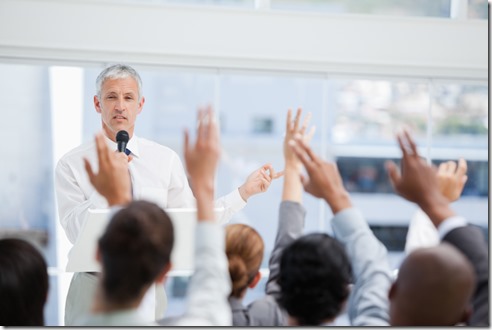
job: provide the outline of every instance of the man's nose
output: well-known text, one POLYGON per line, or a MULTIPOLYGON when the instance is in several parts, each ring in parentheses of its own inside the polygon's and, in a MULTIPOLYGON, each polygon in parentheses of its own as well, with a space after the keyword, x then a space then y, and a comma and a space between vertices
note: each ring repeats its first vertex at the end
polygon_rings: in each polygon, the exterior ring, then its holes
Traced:
POLYGON ((121 112, 125 110, 125 103, 123 98, 118 98, 116 103, 115 105, 115 109, 116 111, 120 111, 121 112))

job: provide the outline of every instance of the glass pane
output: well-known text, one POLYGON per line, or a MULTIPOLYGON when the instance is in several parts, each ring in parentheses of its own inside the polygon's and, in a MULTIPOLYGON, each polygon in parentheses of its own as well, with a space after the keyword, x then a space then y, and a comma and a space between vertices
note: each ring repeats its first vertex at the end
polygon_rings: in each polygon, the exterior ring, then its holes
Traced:
MULTIPOLYGON (((56 252, 55 215, 54 211, 53 162, 51 130, 50 87, 49 68, 45 66, 4 64, 0 64, 0 89, 2 93, 2 119, 0 123, 0 130, 4 143, 2 147, 2 169, 0 173, 0 184, 2 188, 0 195, 0 199, 2 206, 0 210, 0 238, 13 237, 24 239, 40 249, 49 267, 57 267, 56 252)), ((56 277, 49 276, 49 294, 45 308, 45 323, 50 326, 58 325, 58 304, 57 299, 58 291, 56 277)))
POLYGON ((313 11, 319 12, 319 11, 337 14, 367 14, 397 16, 450 17, 450 0, 353 0, 271 0, 271 6, 275 9, 300 10, 313 11))
MULTIPOLYGON (((299 106, 303 106, 304 113, 311 112, 313 116, 311 122, 316 124, 317 130, 312 143, 315 150, 319 153, 321 132, 323 129, 322 106, 323 80, 314 78, 303 78, 269 75, 251 75, 229 74, 220 77, 220 92, 222 143, 224 147, 218 175, 218 190, 222 195, 231 191, 241 185, 250 173, 267 163, 271 163, 276 170, 282 170, 284 166, 282 146, 287 109, 291 107, 294 111, 299 106)), ((261 195, 251 197, 246 208, 235 217, 235 221, 247 223, 256 228, 265 241, 265 256, 261 267, 268 267, 268 259, 273 246, 278 220, 278 209, 281 198, 282 178, 272 183, 268 191, 261 195)), ((306 232, 318 230, 319 201, 307 195, 303 202, 308 210, 305 227, 306 232)))
MULTIPOLYGON (((339 157, 337 160, 337 165, 346 189, 351 193, 355 192, 366 193, 393 193, 393 189, 389 180, 384 164, 389 159, 377 158, 366 158, 344 157, 339 157)), ((391 159, 399 165, 399 159, 391 159)))
POLYGON ((429 108, 429 93, 427 84, 423 83, 400 82, 367 80, 335 80, 330 82, 333 96, 328 99, 333 99, 333 128, 331 132, 331 140, 336 144, 356 144, 395 145, 395 131, 404 126, 409 127, 418 141, 425 139, 427 124, 427 116, 429 108))
POLYGON ((489 15, 488 14, 489 11, 488 6, 488 1, 486 0, 468 0, 468 18, 477 19, 488 19, 489 15))
POLYGON ((465 146, 475 148, 488 148, 488 86, 484 86, 457 84, 436 84, 434 90, 434 101, 432 107, 433 121, 433 141, 432 143, 434 147, 451 147, 456 148, 465 146))

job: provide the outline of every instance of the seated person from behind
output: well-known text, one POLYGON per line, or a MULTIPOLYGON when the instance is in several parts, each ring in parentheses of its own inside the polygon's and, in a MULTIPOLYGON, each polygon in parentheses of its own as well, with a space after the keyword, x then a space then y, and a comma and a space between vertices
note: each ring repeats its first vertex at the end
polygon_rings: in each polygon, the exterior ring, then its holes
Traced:
POLYGON ((449 326, 465 322, 469 325, 483 325, 488 323, 488 259, 487 247, 480 232, 466 225, 464 219, 456 216, 449 206, 449 201, 439 190, 437 177, 434 169, 425 163, 418 155, 415 144, 407 132, 397 137, 403 154, 402 167, 406 169, 401 175, 394 163, 388 162, 387 167, 391 181, 396 191, 407 200, 417 203, 439 230, 444 243, 439 246, 416 251, 407 258, 402 265, 395 283, 391 284, 391 278, 386 249, 375 237, 361 214, 352 206, 349 195, 345 189, 335 164, 322 161, 299 137, 291 142, 292 147, 305 166, 309 176, 304 182, 306 191, 327 201, 335 215, 332 224, 335 235, 346 246, 354 271, 354 285, 349 302, 348 313, 352 325, 382 325, 409 326, 432 325, 449 326), (470 316, 469 304, 473 302, 475 312, 470 316))
POLYGON ((47 269, 47 265, 41 253, 33 246, 27 242, 19 239, 11 238, 6 239, 0 239, 0 325, 5 326, 44 326, 44 308, 48 295, 49 286, 47 269))
MULTIPOLYGON (((170 259, 174 238, 172 224, 165 212, 152 202, 138 201, 129 204, 114 215, 99 242, 98 259, 102 264, 98 290, 95 297, 91 313, 81 320, 78 325, 105 326, 130 326, 155 325, 139 315, 138 308, 147 289, 154 283, 162 283, 171 266, 170 259)), ((188 294, 189 303, 184 316, 168 320, 161 320, 167 325, 209 325, 216 326, 231 325, 231 314, 227 299, 230 289, 224 245, 223 229, 214 220, 213 202, 214 190, 214 176, 219 156, 219 142, 217 126, 212 118, 213 112, 209 109, 205 111, 200 111, 197 142, 194 146, 189 145, 188 133, 185 137, 185 153, 186 167, 195 186, 198 222, 196 229, 195 270, 190 283, 188 294)), ((127 168, 127 159, 109 150, 102 135, 98 135, 96 139, 99 163, 99 173, 95 174, 86 160, 86 168, 91 182, 100 194, 106 197, 110 206, 123 205, 130 201, 130 180, 127 168)))

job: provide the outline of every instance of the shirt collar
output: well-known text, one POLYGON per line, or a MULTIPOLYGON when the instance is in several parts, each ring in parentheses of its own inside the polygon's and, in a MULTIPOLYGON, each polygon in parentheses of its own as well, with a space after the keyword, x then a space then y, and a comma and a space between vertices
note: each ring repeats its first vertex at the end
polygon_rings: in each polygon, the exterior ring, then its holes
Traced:
MULTIPOLYGON (((131 155, 138 158, 140 157, 139 149, 139 145, 138 141, 139 139, 134 133, 133 136, 129 141, 127 145, 127 149, 131 150, 131 155)), ((107 143, 110 150, 117 150, 117 143, 113 141, 106 136, 104 134, 107 143)))

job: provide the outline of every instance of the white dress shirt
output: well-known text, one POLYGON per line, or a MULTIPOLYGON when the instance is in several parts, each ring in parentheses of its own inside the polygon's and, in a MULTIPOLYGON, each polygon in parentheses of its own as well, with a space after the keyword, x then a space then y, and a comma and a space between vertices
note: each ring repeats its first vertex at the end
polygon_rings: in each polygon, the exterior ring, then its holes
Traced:
MULTIPOLYGON (((133 157, 129 165, 132 182, 133 199, 144 199, 154 202, 163 208, 181 208, 196 207, 196 202, 190 187, 182 164, 176 152, 169 148, 152 141, 133 135, 127 145, 133 157)), ((85 221, 89 209, 103 209, 108 207, 107 201, 95 189, 90 182, 84 167, 83 157, 87 158, 90 162, 94 171, 98 171, 98 162, 95 141, 93 140, 74 149, 63 156, 58 163, 55 172, 55 185, 60 221, 70 242, 75 243, 80 229, 85 221)), ((229 220, 232 216, 247 204, 241 197, 237 188, 233 192, 215 201, 215 207, 225 210, 219 222, 223 223, 229 220)), ((110 150, 117 150, 117 144, 106 137, 110 150)))

